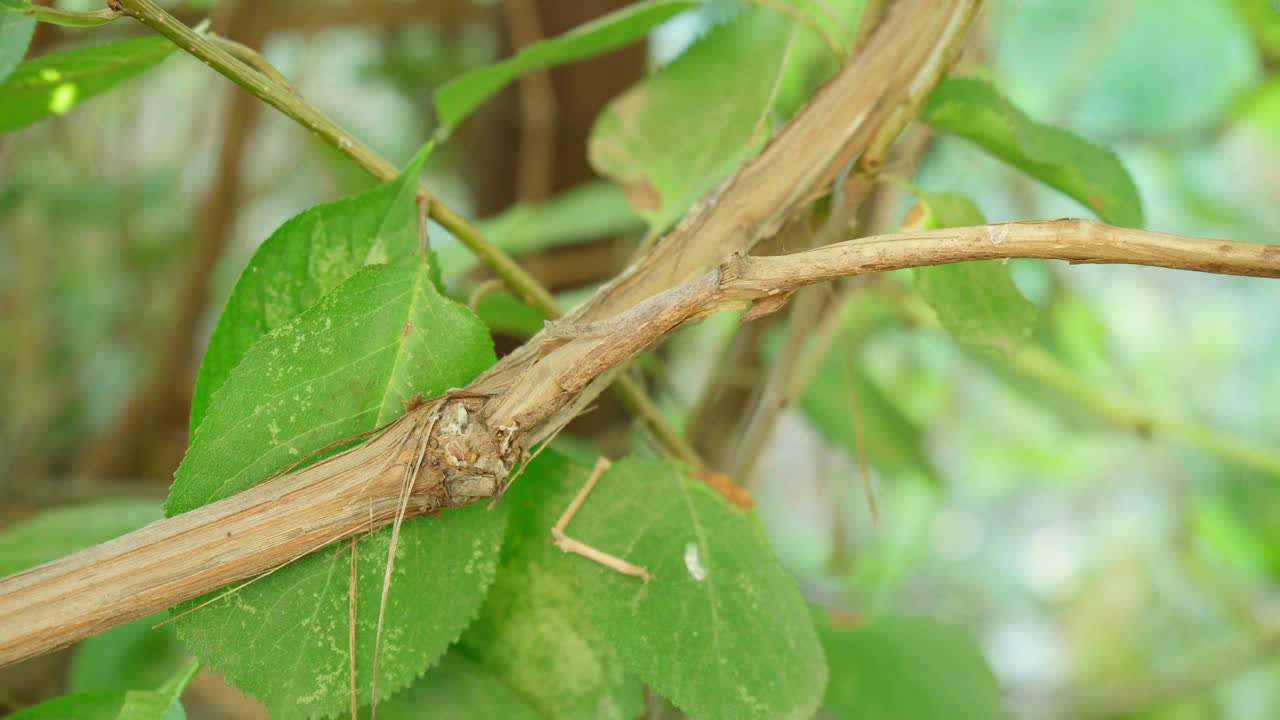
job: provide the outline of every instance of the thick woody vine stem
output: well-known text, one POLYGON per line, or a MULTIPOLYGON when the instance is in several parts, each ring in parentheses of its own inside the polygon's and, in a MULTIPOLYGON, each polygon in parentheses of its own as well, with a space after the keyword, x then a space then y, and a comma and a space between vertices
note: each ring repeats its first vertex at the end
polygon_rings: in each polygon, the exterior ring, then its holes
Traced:
POLYGON ((552 325, 550 348, 523 379, 496 397, 459 392, 414 410, 372 441, 305 470, 273 480, 209 506, 152 525, 118 539, 0 581, 0 666, 64 646, 84 637, 261 572, 392 519, 400 486, 422 441, 444 461, 423 463, 408 514, 417 516, 500 494, 511 468, 531 442, 550 433, 593 383, 681 326, 729 305, 765 301, 768 311, 800 287, 852 275, 973 260, 1032 257, 1080 263, 1125 263, 1280 279, 1280 246, 1186 237, 1114 227, 1087 220, 1052 220, 875 236, 784 256, 764 257, 737 256, 700 277, 651 298, 604 322, 552 325))
MULTIPOLYGON (((405 479, 413 483, 408 515, 421 515, 501 494, 512 468, 538 440, 546 438, 594 398, 627 362, 677 328, 725 307, 753 303, 747 319, 779 309, 795 289, 840 277, 928 265, 999 258, 1034 257, 1081 263, 1129 263, 1226 274, 1280 277, 1280 246, 1192 238, 1113 227, 1085 220, 1056 220, 874 236, 784 256, 752 257, 745 253, 805 207, 804 201, 861 152, 919 74, 929 72, 929 51, 955 27, 961 0, 903 0, 895 5, 859 56, 830 81, 768 147, 643 258, 562 321, 552 324, 469 386, 415 408, 370 441, 309 468, 272 479, 242 493, 0 581, 0 666, 62 647, 103 630, 272 569, 345 538, 390 523, 405 479)), ((120 0, 133 6, 146 0, 120 0)))

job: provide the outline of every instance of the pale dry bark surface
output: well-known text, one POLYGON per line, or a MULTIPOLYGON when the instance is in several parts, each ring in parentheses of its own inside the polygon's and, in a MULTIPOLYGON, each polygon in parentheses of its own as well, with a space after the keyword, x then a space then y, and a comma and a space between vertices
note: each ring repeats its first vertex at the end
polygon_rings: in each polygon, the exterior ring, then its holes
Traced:
POLYGON ((306 469, 277 477, 242 493, 0 581, 0 666, 57 649, 109 628, 272 569, 339 540, 392 522, 403 483, 414 482, 406 516, 435 512, 499 494, 527 450, 550 435, 590 403, 627 362, 677 328, 725 307, 753 303, 747 318, 777 310, 797 288, 849 275, 962 261, 1016 257, 1059 259, 1075 263, 1127 263, 1229 274, 1280 277, 1280 247, 1130 230, 1082 220, 1030 222, 868 237, 784 256, 752 257, 746 253, 807 207, 867 146, 894 113, 909 102, 938 71, 946 48, 964 28, 973 4, 964 0, 907 0, 895 6, 855 59, 831 80, 764 150, 689 214, 679 227, 596 295, 480 376, 466 389, 418 406, 366 443, 306 469))

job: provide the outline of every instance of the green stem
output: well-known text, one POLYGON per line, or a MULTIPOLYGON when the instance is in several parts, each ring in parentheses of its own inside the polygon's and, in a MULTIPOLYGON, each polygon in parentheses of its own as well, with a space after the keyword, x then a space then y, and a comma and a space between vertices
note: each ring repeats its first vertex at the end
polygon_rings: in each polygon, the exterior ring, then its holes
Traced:
MULTIPOLYGON (((1011 369, 1076 402, 1080 406, 1113 425, 1130 430, 1142 436, 1161 435, 1179 438, 1209 453, 1239 465, 1280 477, 1280 453, 1265 447, 1243 442, 1194 422, 1155 415, 1116 397, 1077 375, 1041 347, 1025 343, 1008 360, 1011 369)), ((906 319, 924 327, 938 328, 936 317, 919 298, 894 291, 891 296, 906 319)), ((892 288, 892 284, 884 283, 881 287, 892 288)))
MULTIPOLYGON (((399 170, 314 107, 286 85, 279 84, 268 75, 254 69, 213 41, 193 31, 150 0, 108 0, 110 12, 121 12, 133 17, 254 95, 305 127, 322 140, 350 158, 373 177, 386 183, 398 176, 399 170)), ((430 200, 429 215, 449 231, 509 286, 518 297, 549 319, 559 318, 565 312, 548 290, 506 253, 485 239, 473 225, 420 184, 419 193, 430 200)), ((621 376, 612 387, 625 406, 652 431, 666 453, 696 467, 704 466, 696 453, 666 421, 654 402, 634 380, 621 376)))
POLYGON ((166 694, 172 699, 178 698, 185 690, 191 681, 203 666, 203 662, 198 659, 193 659, 177 673, 164 683, 157 691, 166 694))
POLYGON ((1280 477, 1280 455, 1266 448, 1245 443, 1193 422, 1154 415, 1115 399, 1107 393, 1075 375, 1043 349, 1032 345, 1026 345, 1017 351, 1011 359, 1012 365, 1027 376, 1072 398, 1113 424, 1131 429, 1140 434, 1161 434, 1179 437, 1193 445, 1242 466, 1259 470, 1280 477))
POLYGON ((90 12, 81 12, 64 10, 35 4, 25 4, 17 7, 0 6, 0 12, 14 12, 33 16, 37 21, 69 27, 93 27, 110 22, 123 16, 121 12, 111 9, 106 9, 90 12))
POLYGON ((208 37, 212 42, 221 47, 229 53, 255 69, 282 87, 296 93, 288 79, 281 73, 263 56, 254 49, 248 46, 228 38, 209 33, 208 37))

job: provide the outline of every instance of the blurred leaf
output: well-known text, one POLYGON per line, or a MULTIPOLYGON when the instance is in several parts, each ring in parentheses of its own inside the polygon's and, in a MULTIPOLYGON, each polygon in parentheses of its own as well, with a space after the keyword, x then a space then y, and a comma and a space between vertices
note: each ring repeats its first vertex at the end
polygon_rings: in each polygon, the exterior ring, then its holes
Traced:
POLYGON ((167 613, 160 612, 111 629, 82 641, 75 649, 67 672, 67 689, 72 692, 113 689, 126 690, 130 688, 153 687, 163 682, 187 654, 171 625, 155 626, 167 620, 167 613))
POLYGON ((1276 76, 1266 83, 1246 95, 1235 112, 1238 121, 1263 131, 1280 146, 1280 76, 1276 76))
POLYGON ((1274 0, 1234 0, 1235 5, 1245 20, 1245 24, 1253 35, 1255 42, 1265 55, 1272 60, 1280 59, 1280 12, 1274 0))
POLYGON ((34 18, 15 12, 6 11, 0 4, 0 82, 3 82, 22 61, 31 40, 36 22, 34 18))
MULTIPOLYGON (((500 214, 479 221, 475 226, 485 238, 511 255, 518 256, 622 234, 634 233, 643 230, 643 222, 629 205, 620 187, 610 182, 590 182, 575 187, 538 204, 516 203, 500 214)), ((441 267, 450 276, 466 272, 478 264, 475 254, 456 242, 438 248, 441 267)))
POLYGON ((1075 0, 1071 2, 1003 2, 992 31, 993 54, 1003 88, 1034 116, 1077 128, 1094 137, 1130 137, 1143 134, 1170 137, 1211 131, 1238 96, 1258 81, 1258 54, 1249 35, 1249 25, 1229 0, 1213 0, 1172 4, 1164 0, 1075 0))
MULTIPOLYGON (((622 184, 631 203, 655 231, 663 230, 679 218, 694 201, 730 173, 743 158, 755 152, 767 140, 772 109, 777 105, 782 76, 807 78, 822 55, 795 56, 800 39, 813 33, 804 23, 764 7, 750 7, 729 21, 711 29, 680 56, 611 102, 594 124, 589 142, 590 164, 603 175, 622 184)), ((837 12, 843 17, 856 17, 862 2, 840 0, 837 12)), ((810 14, 814 7, 807 3, 796 11, 810 14)))
POLYGON ((623 46, 641 39, 654 27, 677 14, 697 5, 696 0, 645 0, 627 6, 570 30, 559 36, 539 41, 525 47, 506 60, 470 71, 448 82, 435 92, 434 101, 444 132, 450 131, 475 109, 510 82, 525 73, 588 58, 623 46))
MULTIPOLYGON (((0 131, 10 130, 33 123, 51 114, 63 115, 80 102, 98 94, 156 65, 177 48, 165 38, 154 37, 122 41, 48 55, 20 64, 0 87, 0 131)), ((9 13, 2 13, 0 17, 9 17, 9 13)))
POLYGON ((985 81, 974 78, 949 78, 936 88, 922 111, 921 119, 939 130, 963 137, 981 146, 984 150, 1083 203, 1107 223, 1138 228, 1143 224, 1142 206, 1135 185, 1118 158, 1109 151, 1089 143, 1066 131, 1037 123, 1013 106, 985 81))
POLYGON ((848 630, 819 622, 819 630, 832 676, 823 703, 825 709, 847 720, 988 720, 1007 717, 1000 705, 1000 689, 978 646, 963 632, 924 617, 881 617, 848 630))
POLYGON ((388 263, 415 253, 418 241, 417 178, 432 147, 430 143, 415 156, 398 178, 377 188, 309 209, 285 222, 260 246, 232 290, 210 340, 195 384, 188 432, 192 439, 203 420, 213 394, 220 388, 247 351, 261 336, 298 315, 365 265, 388 263))
MULTIPOLYGON (((917 471, 930 482, 938 483, 938 474, 924 453, 923 430, 906 415, 894 399, 873 379, 856 366, 850 371, 859 409, 868 463, 890 472, 917 471)), ((844 447, 853 456, 858 452, 849 386, 840 352, 836 350, 823 363, 810 386, 801 396, 801 406, 819 430, 828 440, 844 447)))
POLYGON ((477 660, 487 671, 528 700, 544 717, 552 719, 594 718, 623 720, 638 717, 644 709, 641 682, 626 672, 621 661, 589 618, 588 605, 596 601, 584 595, 575 565, 578 559, 567 556, 549 542, 549 532, 587 477, 587 469, 549 450, 538 456, 502 500, 510 506, 510 518, 497 577, 479 616, 459 642, 463 652, 477 660))
POLYGON ((13 720, 185 720, 186 713, 178 698, 201 666, 194 663, 174 674, 156 690, 100 690, 70 694, 19 711, 7 717, 13 720))
MULTIPOLYGON (((885 473, 915 472, 930 482, 938 483, 938 474, 925 455, 923 431, 904 411, 898 401, 854 362, 851 346, 867 331, 884 322, 883 307, 868 303, 860 298, 842 310, 842 332, 822 360, 799 398, 799 406, 809 420, 826 440, 845 449, 855 459, 859 451, 856 422, 851 409, 856 399, 867 462, 885 473)), ((766 359, 771 367, 780 351, 781 334, 772 334, 766 344, 766 359)))
MULTIPOLYGON (((473 314, 438 294, 427 261, 414 258, 387 265, 364 267, 320 301, 255 342, 215 395, 176 476, 166 508, 173 515, 221 499, 255 484, 277 468, 327 444, 382 425, 404 413, 402 403, 421 391, 430 397, 466 383, 495 360, 487 330, 473 314)), ((339 713, 348 708, 349 545, 318 551, 174 621, 186 645, 283 718, 339 713)), ((410 683, 443 654, 477 612, 494 573, 505 520, 505 504, 494 513, 477 506, 403 523, 381 647, 378 688, 382 699, 410 683)), ((391 527, 359 540, 357 646, 359 699, 368 701, 376 623, 391 527)), ((219 592, 178 607, 191 609, 219 592)))
POLYGON ((1106 324, 1096 310, 1083 298, 1075 294, 1065 294, 1054 299, 1048 311, 1050 337, 1054 351, 1072 367, 1079 370, 1083 375, 1101 380, 1113 377, 1114 371, 1108 357, 1108 330, 1106 324))
POLYGON ((43 511, 0 532, 0 577, 48 562, 131 532, 164 517, 159 501, 142 499, 114 499, 43 511))
POLYGON ((9 720, 100 720, 118 718, 121 709, 124 705, 128 691, 114 690, 110 691, 93 691, 62 696, 31 707, 25 708, 7 716, 9 720))
POLYGON ((456 652, 445 654, 440 664, 386 702, 378 704, 377 717, 387 720, 417 720, 428 716, 434 720, 542 720, 543 716, 534 711, 522 698, 474 661, 456 652))
POLYGON ((125 702, 120 711, 118 720, 185 720, 185 711, 179 700, 180 696, 201 667, 202 663, 194 662, 178 671, 154 691, 131 690, 126 693, 125 702))
POLYGON ((506 292, 490 293, 483 297, 475 310, 483 322, 495 333, 502 333, 519 337, 530 337, 543 329, 545 319, 537 310, 506 292))
MULTIPOLYGON (((1263 577, 1280 569, 1280 555, 1266 540, 1267 535, 1274 537, 1274 529, 1269 533, 1261 531, 1266 529, 1242 521, 1238 512, 1234 512, 1226 499, 1201 494, 1195 497, 1191 518, 1196 544, 1210 551, 1210 555, 1234 571, 1247 577, 1256 578, 1263 577)), ((1247 513, 1254 508, 1240 507, 1247 513)), ((1267 508, 1273 516, 1275 509, 1267 508)), ((1259 518, 1246 518, 1253 521, 1259 518)))
MULTIPOLYGON (((1029 337, 1038 319, 1038 309, 1021 294, 1003 263, 993 260, 913 268, 916 289, 937 315, 942 326, 959 341, 980 350, 1010 354, 1029 337)), ((919 202, 903 229, 927 230, 986 224, 982 213, 970 199, 958 194, 916 192, 919 202)))
POLYGON ((646 568, 653 578, 648 584, 583 558, 574 558, 593 619, 628 668, 691 716, 702 718, 809 718, 817 708, 827 677, 823 654, 795 580, 784 571, 746 513, 731 507, 703 482, 687 480, 675 465, 624 460, 611 466, 568 527, 569 536, 646 568))

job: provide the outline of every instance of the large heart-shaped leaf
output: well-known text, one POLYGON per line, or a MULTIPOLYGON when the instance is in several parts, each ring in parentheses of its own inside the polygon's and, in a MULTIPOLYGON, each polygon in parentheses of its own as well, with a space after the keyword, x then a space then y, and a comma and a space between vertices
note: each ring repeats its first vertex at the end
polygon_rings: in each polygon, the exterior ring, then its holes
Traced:
POLYGON ((416 194, 418 176, 431 147, 426 145, 395 180, 371 190, 309 209, 285 222, 260 246, 235 285, 211 337, 195 384, 189 426, 192 437, 204 418, 212 395, 225 381, 250 346, 266 332, 292 319, 365 265, 383 263, 412 254, 418 242, 416 194))
POLYGON ((828 678, 822 651, 796 582, 783 569, 748 515, 730 506, 704 483, 687 479, 676 466, 627 459, 612 466, 568 526, 567 535, 646 568, 653 578, 648 584, 580 557, 576 559, 592 618, 628 668, 691 716, 708 719, 812 718, 828 678))
MULTIPOLYGON (((463 385, 495 360, 485 326, 468 310, 439 295, 428 262, 417 257, 384 266, 365 267, 299 316, 264 335, 246 354, 215 395, 177 475, 166 507, 170 514, 183 512, 247 488, 280 467, 317 448, 386 423, 403 413, 402 402, 422 392, 429 396, 463 385)), ((358 699, 369 699, 375 631, 391 528, 358 541, 355 560, 345 545, 312 554, 177 620, 179 634, 197 654, 261 700, 279 717, 304 717, 337 713, 349 707, 350 563, 357 562, 356 656, 358 699)), ((476 507, 403 523, 378 661, 380 698, 404 687, 440 657, 475 615, 493 578, 505 520, 505 505, 492 513, 476 507)))

